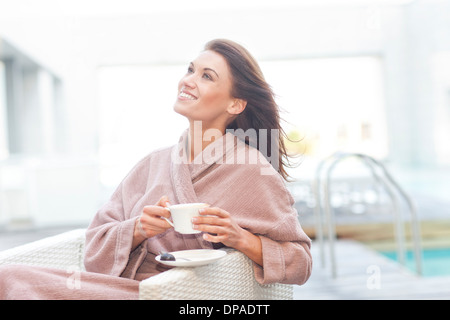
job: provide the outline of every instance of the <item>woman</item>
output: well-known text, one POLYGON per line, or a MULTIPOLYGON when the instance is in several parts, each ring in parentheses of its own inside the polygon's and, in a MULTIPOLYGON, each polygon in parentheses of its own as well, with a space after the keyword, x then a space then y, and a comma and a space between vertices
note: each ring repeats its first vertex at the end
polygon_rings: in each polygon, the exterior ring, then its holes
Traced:
MULTIPOLYGON (((159 252, 191 249, 229 247, 241 251, 253 261, 256 280, 263 284, 276 282, 302 284, 310 277, 312 264, 309 239, 299 225, 293 199, 285 187, 282 179, 287 177, 285 169, 286 153, 281 135, 275 137, 273 133, 281 132, 278 110, 271 91, 254 59, 242 46, 227 40, 214 40, 208 43, 196 59, 190 63, 187 71, 178 84, 178 95, 173 110, 189 119, 189 126, 177 145, 153 152, 138 163, 121 183, 109 201, 97 213, 86 233, 85 272, 81 275, 82 286, 78 293, 59 288, 48 289, 46 294, 28 290, 29 295, 47 298, 138 298, 138 282, 167 269, 154 260, 159 252), (203 209, 193 221, 193 226, 202 233, 190 235, 178 234, 164 218, 170 219, 170 213, 165 207, 173 203, 205 202, 211 206, 203 209), (246 144, 232 133, 244 133, 246 144)), ((62 272, 36 268, 35 272, 41 279, 62 276, 62 272)), ((1 288, 11 285, 0 280, 1 288)))

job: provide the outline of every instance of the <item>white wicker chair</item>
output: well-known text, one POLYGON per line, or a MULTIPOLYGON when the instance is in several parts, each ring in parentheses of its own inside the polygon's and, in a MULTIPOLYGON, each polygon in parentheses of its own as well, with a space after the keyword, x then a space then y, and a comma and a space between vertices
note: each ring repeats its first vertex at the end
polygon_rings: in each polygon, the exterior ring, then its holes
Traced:
MULTIPOLYGON (((207 300, 240 299, 246 300, 259 299, 268 299, 285 300, 293 298, 293 289, 292 285, 279 284, 261 285, 255 281, 252 263, 246 256, 235 250, 226 249, 227 255, 223 258, 209 265, 191 268, 185 268, 177 267, 140 282, 139 298, 144 300, 167 299, 207 300)), ((76 268, 84 270, 83 258, 85 238, 85 229, 78 229, 64 233, 0 252, 0 264, 22 264, 57 268, 66 270, 76 268)))

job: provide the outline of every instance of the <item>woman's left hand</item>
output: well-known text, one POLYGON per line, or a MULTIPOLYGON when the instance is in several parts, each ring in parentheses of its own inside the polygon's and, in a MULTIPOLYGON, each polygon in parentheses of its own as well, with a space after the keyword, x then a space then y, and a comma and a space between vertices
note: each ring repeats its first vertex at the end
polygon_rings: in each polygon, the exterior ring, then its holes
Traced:
POLYGON ((261 239, 252 233, 242 228, 238 225, 227 211, 216 207, 210 207, 199 210, 199 216, 193 218, 193 223, 194 229, 205 232, 203 235, 204 240, 216 243, 223 243, 225 246, 233 248, 242 252, 259 265, 263 266, 262 247, 261 239))
POLYGON ((204 240, 216 243, 222 243, 226 246, 238 249, 244 238, 244 234, 245 230, 243 229, 233 220, 228 212, 222 209, 215 207, 208 207, 200 210, 199 212, 199 216, 193 218, 193 223, 194 229, 205 232, 203 235, 204 240))

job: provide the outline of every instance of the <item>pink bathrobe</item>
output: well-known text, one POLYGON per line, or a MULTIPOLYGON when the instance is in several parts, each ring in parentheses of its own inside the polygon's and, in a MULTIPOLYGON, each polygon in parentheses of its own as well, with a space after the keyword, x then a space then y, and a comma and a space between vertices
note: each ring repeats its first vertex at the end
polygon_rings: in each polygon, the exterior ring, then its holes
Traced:
MULTIPOLYGON (((108 202, 99 211, 91 223, 86 234, 85 271, 81 277, 83 286, 79 291, 87 290, 86 297, 104 298, 138 298, 138 282, 168 269, 155 261, 155 256, 161 251, 171 251, 204 248, 217 248, 217 244, 204 241, 201 234, 183 235, 176 232, 172 228, 163 233, 144 242, 130 253, 135 222, 145 205, 154 205, 163 195, 167 195, 171 204, 195 202, 204 202, 228 211, 240 226, 260 237, 262 243, 263 265, 254 264, 255 277, 259 283, 264 284, 277 282, 296 284, 304 284, 311 274, 312 262, 310 251, 310 240, 303 231, 298 221, 297 211, 293 208, 294 200, 287 190, 281 177, 259 151, 248 146, 229 132, 212 143, 191 163, 187 163, 185 147, 187 132, 185 132, 177 145, 153 152, 139 162, 123 180, 108 202)), ((77 298, 70 289, 65 297, 65 289, 42 297, 47 298, 77 298)), ((4 273, 0 272, 0 297, 6 283, 2 284, 4 273)), ((55 277, 58 272, 52 270, 47 277, 55 277)), ((11 281, 7 285, 15 286, 11 281)), ((39 297, 39 291, 34 293, 39 297)))

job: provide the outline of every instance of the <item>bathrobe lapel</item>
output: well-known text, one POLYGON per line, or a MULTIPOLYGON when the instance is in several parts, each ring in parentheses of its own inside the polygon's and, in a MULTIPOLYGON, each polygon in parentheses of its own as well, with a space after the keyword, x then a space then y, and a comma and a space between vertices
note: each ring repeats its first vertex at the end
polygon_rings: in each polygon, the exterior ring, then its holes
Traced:
POLYGON ((194 190, 190 173, 186 147, 188 133, 187 129, 180 138, 178 144, 173 147, 171 155, 170 175, 174 193, 176 198, 175 201, 178 203, 193 203, 198 202, 197 196, 194 190))
POLYGON ((188 135, 186 130, 181 137, 178 144, 173 147, 171 155, 171 170, 170 175, 173 188, 177 203, 191 203, 200 202, 194 189, 194 180, 198 177, 212 166, 216 164, 222 164, 227 162, 227 155, 234 151, 236 137, 230 133, 227 133, 210 144, 189 164, 187 158, 186 144, 188 135))

